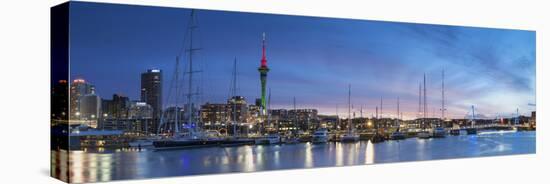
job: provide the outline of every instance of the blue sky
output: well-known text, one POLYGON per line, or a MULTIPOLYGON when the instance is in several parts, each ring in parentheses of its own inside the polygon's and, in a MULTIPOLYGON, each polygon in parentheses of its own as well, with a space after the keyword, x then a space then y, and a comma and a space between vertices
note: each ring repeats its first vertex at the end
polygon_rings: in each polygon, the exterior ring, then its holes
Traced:
MULTIPOLYGON (((384 102, 384 116, 395 116, 398 96, 401 102, 401 110, 406 118, 416 118, 418 109, 418 88, 425 72, 427 77, 429 116, 440 117, 441 91, 441 71, 445 70, 446 113, 449 117, 463 118, 474 104, 481 117, 510 116, 519 107, 520 113, 526 115, 535 108, 535 31, 529 31, 433 25, 309 17, 202 10, 197 10, 198 28, 194 39, 201 50, 196 54, 194 67, 202 69, 202 73, 197 75, 195 83, 201 88, 203 96, 198 101, 217 103, 224 102, 230 94, 230 83, 233 61, 236 56, 238 63, 238 93, 252 103, 260 94, 259 74, 257 69, 260 64, 262 31, 267 35, 268 85, 271 90, 271 108, 290 108, 295 96, 298 108, 317 108, 323 114, 334 114, 338 105, 341 116, 347 109, 347 85, 352 84, 352 98, 354 109, 358 113, 359 107, 363 105, 364 116, 370 116, 383 98, 384 102)), ((165 106, 172 104, 173 93, 168 99, 169 85, 174 71, 175 57, 181 53, 189 20, 190 9, 114 5, 73 2, 71 9, 70 27, 71 35, 71 78, 81 77, 96 85, 97 93, 104 98, 109 98, 114 93, 124 94, 135 100, 139 100, 140 74, 150 68, 163 69, 165 106)))

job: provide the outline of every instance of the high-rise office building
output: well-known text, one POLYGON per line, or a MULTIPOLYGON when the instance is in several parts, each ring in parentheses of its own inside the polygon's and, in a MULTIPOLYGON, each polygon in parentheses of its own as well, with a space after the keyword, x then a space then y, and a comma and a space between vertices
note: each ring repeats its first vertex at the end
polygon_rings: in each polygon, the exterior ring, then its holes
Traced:
POLYGON ((117 94, 113 94, 113 96, 111 100, 107 99, 102 99, 102 104, 103 118, 114 119, 126 119, 128 116, 128 111, 130 107, 130 102, 129 98, 123 95, 117 94))
POLYGON ((150 105, 153 109, 153 116, 154 122, 157 126, 160 122, 162 111, 162 74, 161 70, 157 69, 150 69, 146 72, 141 74, 141 101, 146 103, 150 105))
POLYGON ((96 128, 97 128, 98 124, 98 118, 100 117, 101 113, 101 98, 95 94, 86 94, 88 95, 81 96, 79 99, 79 119, 86 124, 91 127, 96 128))
POLYGON ((93 84, 87 83, 84 79, 78 78, 77 77, 70 85, 70 100, 69 98, 70 104, 69 103, 70 107, 70 119, 73 120, 79 120, 80 118, 80 98, 83 96, 91 94, 95 94, 95 88, 93 84))

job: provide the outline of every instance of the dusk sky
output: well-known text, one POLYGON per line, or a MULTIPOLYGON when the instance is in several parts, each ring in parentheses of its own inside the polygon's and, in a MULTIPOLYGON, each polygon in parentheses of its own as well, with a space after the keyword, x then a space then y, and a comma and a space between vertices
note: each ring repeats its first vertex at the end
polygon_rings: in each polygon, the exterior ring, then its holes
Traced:
MULTIPOLYGON (((383 97, 383 113, 385 117, 396 116, 398 98, 405 119, 415 118, 418 113, 418 88, 426 72, 429 116, 441 117, 441 72, 445 69, 445 89, 447 117, 462 118, 471 113, 470 106, 474 105, 480 118, 509 117, 519 108, 520 114, 530 116, 530 111, 535 111, 535 31, 446 26, 358 20, 197 10, 198 27, 194 40, 202 50, 197 52, 195 60, 202 73, 197 75, 195 83, 202 89, 202 102, 224 103, 230 95, 230 82, 234 57, 238 63, 238 94, 245 97, 250 104, 260 96, 260 82, 258 68, 260 64, 262 31, 266 33, 267 45, 268 76, 267 84, 271 91, 271 108, 292 108, 292 98, 296 96, 297 108, 317 108, 321 114, 335 114, 337 105, 340 115, 347 115, 347 86, 351 83, 353 108, 359 116, 359 107, 363 106, 364 116, 371 116, 383 97)), ((110 99, 113 93, 128 95, 132 100, 140 100, 140 74, 151 68, 161 69, 164 75, 164 107, 174 104, 168 97, 170 82, 174 73, 175 57, 181 53, 190 15, 190 9, 116 5, 72 2, 70 16, 70 71, 72 79, 80 77, 95 85, 97 93, 103 98, 110 99)), ((188 68, 184 63, 180 70, 188 68)), ((182 88, 188 85, 182 81, 182 88)), ((184 51, 182 57, 188 57, 184 51)))

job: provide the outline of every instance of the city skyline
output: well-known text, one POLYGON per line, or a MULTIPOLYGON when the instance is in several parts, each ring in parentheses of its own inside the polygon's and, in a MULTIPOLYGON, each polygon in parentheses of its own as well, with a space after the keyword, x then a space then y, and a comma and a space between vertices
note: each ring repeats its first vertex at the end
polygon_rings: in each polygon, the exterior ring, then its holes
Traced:
MULTIPOLYGON (((499 115, 506 116, 513 113, 517 107, 524 116, 534 110, 535 94, 535 33, 531 31, 446 26, 419 24, 288 16, 199 10, 197 14, 202 51, 198 55, 203 72, 204 102, 223 103, 229 98, 230 82, 233 60, 237 57, 239 72, 239 95, 244 96, 249 104, 260 97, 260 81, 257 69, 260 64, 262 31, 267 33, 267 54, 270 70, 267 87, 272 90, 271 108, 292 108, 292 98, 297 97, 297 107, 318 109, 320 114, 334 114, 338 105, 340 115, 347 117, 347 85, 352 84, 352 100, 357 113, 360 106, 364 105, 365 116, 370 116, 383 97, 385 117, 396 114, 396 100, 400 97, 400 107, 405 119, 414 118, 418 112, 418 86, 422 81, 423 74, 427 73, 429 114, 439 117, 441 100, 441 71, 445 69, 446 113, 451 118, 464 118, 472 104, 488 119, 499 115)), ((139 75, 148 69, 157 68, 163 71, 163 84, 169 84, 176 56, 181 49, 190 11, 186 9, 170 9, 154 7, 127 8, 117 5, 88 4, 84 6, 74 3, 71 22, 71 79, 82 77, 95 85, 100 96, 107 97, 115 93, 125 95, 135 100, 140 99, 139 75)), ((167 93, 169 85, 164 85, 163 94, 167 93)), ((172 102, 164 102, 164 107, 170 106, 172 102)))

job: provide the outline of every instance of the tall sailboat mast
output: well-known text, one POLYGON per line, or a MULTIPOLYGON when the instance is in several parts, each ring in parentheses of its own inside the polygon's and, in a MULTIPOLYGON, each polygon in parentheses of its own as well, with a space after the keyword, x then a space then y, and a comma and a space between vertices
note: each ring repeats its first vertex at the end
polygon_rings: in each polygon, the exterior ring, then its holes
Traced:
POLYGON ((233 73, 232 71, 233 76, 232 89, 230 100, 231 99, 235 100, 233 102, 232 116, 233 122, 232 120, 233 133, 233 137, 236 137, 237 133, 236 127, 237 123, 236 111, 236 100, 237 76, 237 60, 235 56, 234 62, 233 73))
POLYGON ((336 119, 337 117, 336 122, 336 127, 337 129, 339 125, 340 127, 340 120, 339 116, 338 112, 339 114, 338 104, 336 104, 336 110, 335 108, 336 112, 336 119))
POLYGON ((422 117, 422 85, 423 84, 419 83, 418 99, 419 100, 418 103, 418 112, 417 116, 418 118, 422 117))
POLYGON ((520 115, 519 114, 519 108, 517 108, 516 111, 516 118, 514 122, 514 126, 518 124, 519 124, 520 115))
POLYGON ((293 97, 293 102, 294 118, 294 128, 295 126, 294 136, 296 136, 295 134, 298 132, 297 127, 298 129, 297 117, 296 119, 297 115, 296 103, 296 99, 297 98, 293 97))
POLYGON ((400 116, 399 118, 400 114, 400 100, 398 96, 397 98, 397 117, 396 115, 397 119, 397 120, 399 124, 399 120, 400 116))
POLYGON ((472 110, 472 121, 471 126, 474 127, 475 125, 475 110, 473 105, 471 106, 472 110))
POLYGON ((442 121, 446 120, 445 119, 445 110, 446 112, 445 105, 445 88, 444 81, 445 73, 443 69, 442 72, 442 91, 440 92, 442 92, 441 96, 442 94, 441 114, 442 112, 441 117, 442 121))
POLYGON ((352 121, 351 118, 351 83, 348 87, 348 132, 351 132, 352 121))
POLYGON ((266 125, 264 125, 264 130, 265 128, 265 126, 269 126, 271 125, 271 112, 270 114, 271 107, 271 88, 268 88, 268 92, 267 107, 267 121, 266 125))
POLYGON ((179 112, 178 108, 179 92, 179 56, 177 56, 176 59, 175 77, 175 83, 176 87, 175 94, 175 110, 174 108, 175 114, 175 120, 174 124, 175 128, 175 133, 179 133, 179 118, 178 116, 179 112))
POLYGON ((381 96, 380 101, 380 119, 384 118, 383 117, 383 100, 381 96))
MULTIPOLYGON (((200 50, 200 48, 195 48, 194 46, 193 37, 195 29, 199 27, 196 24, 196 17, 195 10, 191 10, 191 16, 189 24, 189 36, 190 42, 189 49, 187 49, 189 57, 189 65, 187 74, 188 73, 189 74, 188 81, 187 105, 188 118, 187 122, 192 124, 194 122, 193 101, 193 96, 197 93, 193 93, 193 73, 196 73, 200 71, 195 71, 193 68, 193 58, 194 52, 200 50)), ((193 131, 197 131, 196 130, 197 125, 193 126, 193 131)))
POLYGON ((423 85, 424 89, 423 90, 423 116, 425 122, 426 120, 428 111, 427 106, 427 97, 426 90, 427 92, 426 85, 426 75, 424 72, 423 85))

